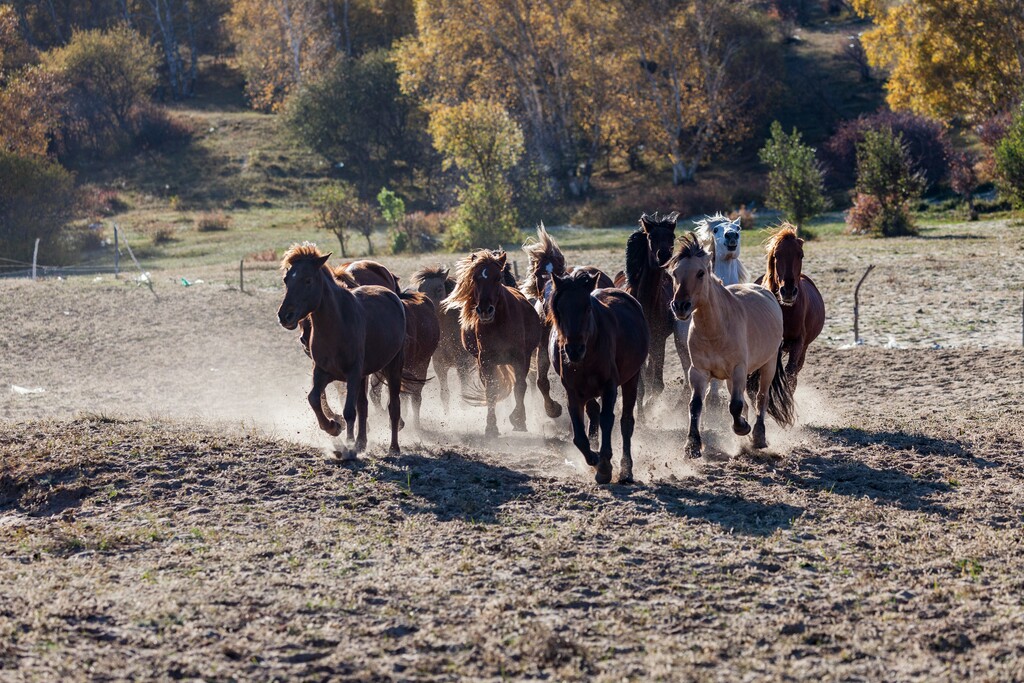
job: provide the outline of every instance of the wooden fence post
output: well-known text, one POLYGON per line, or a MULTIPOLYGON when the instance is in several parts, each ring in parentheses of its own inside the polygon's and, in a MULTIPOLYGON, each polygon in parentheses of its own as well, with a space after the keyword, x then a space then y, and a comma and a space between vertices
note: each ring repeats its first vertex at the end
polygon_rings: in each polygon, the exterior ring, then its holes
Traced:
POLYGON ((854 343, 856 344, 860 342, 859 331, 859 291, 864 281, 875 266, 870 264, 858 282, 855 288, 854 301, 854 343))
POLYGON ((33 258, 32 267, 32 280, 35 281, 37 277, 37 262, 38 250, 40 242, 40 238, 36 238, 34 246, 33 258))
POLYGON ((115 279, 119 279, 119 232, 117 224, 113 223, 114 235, 114 246, 115 244, 114 261, 115 279))

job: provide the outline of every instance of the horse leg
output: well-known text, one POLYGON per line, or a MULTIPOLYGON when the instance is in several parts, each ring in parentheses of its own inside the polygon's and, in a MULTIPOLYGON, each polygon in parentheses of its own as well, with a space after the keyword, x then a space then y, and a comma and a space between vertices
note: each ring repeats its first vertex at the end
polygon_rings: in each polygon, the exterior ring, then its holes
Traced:
POLYGON ((486 364, 481 364, 480 371, 481 379, 484 385, 487 408, 487 417, 485 431, 485 436, 490 437, 495 437, 499 435, 497 424, 495 409, 497 389, 496 367, 486 362, 486 364))
POLYGON ((646 391, 646 384, 644 378, 647 366, 646 362, 641 368, 637 375, 638 379, 637 384, 637 410, 639 422, 642 424, 646 424, 646 417, 644 408, 646 391))
POLYGON ((369 391, 370 397, 377 412, 383 412, 384 409, 382 403, 382 379, 375 374, 370 377, 369 391))
POLYGON ((727 384, 730 396, 729 409, 733 419, 733 432, 740 436, 746 436, 752 430, 746 419, 745 412, 744 392, 746 388, 746 369, 742 366, 736 366, 733 370, 732 375, 727 384))
POLYGON ((368 377, 363 377, 358 387, 357 403, 356 407, 357 409, 358 431, 354 449, 356 453, 362 452, 366 448, 367 442, 366 430, 367 424, 367 416, 369 404, 368 397, 368 377))
POLYGON ((797 377, 804 364, 808 345, 803 342, 802 337, 794 341, 790 347, 789 356, 785 370, 787 379, 790 384, 791 390, 795 393, 797 385, 797 377))
POLYGON ((398 433, 402 426, 401 409, 401 393, 402 367, 404 363, 404 359, 391 363, 386 370, 388 381, 389 399, 388 408, 391 430, 391 442, 389 448, 389 455, 400 455, 400 450, 398 439, 398 433))
POLYGON ((689 321, 680 321, 676 320, 673 326, 673 336, 675 349, 680 362, 683 375, 684 389, 684 395, 680 397, 677 402, 675 410, 682 410, 685 403, 685 387, 688 386, 688 371, 691 364, 688 348, 688 341, 689 321))
POLYGON ((611 433, 614 423, 614 410, 617 394, 617 384, 613 379, 602 394, 600 420, 601 440, 598 463, 595 479, 598 484, 607 484, 611 482, 612 470, 611 460, 612 454, 611 433))
POLYGON ((757 414, 752 436, 753 445, 754 449, 762 449, 767 447, 765 423, 765 417, 767 408, 769 391, 776 372, 783 372, 782 368, 776 367, 776 359, 772 358, 770 362, 759 370, 759 384, 756 396, 757 414))
POLYGON ((588 423, 588 437, 592 440, 598 436, 600 428, 601 405, 597 399, 592 399, 586 402, 586 412, 588 423))
POLYGON ((542 395, 544 402, 544 409, 548 417, 554 419, 559 417, 562 413, 562 406, 550 397, 550 383, 548 376, 551 363, 549 354, 548 341, 550 337, 551 325, 545 325, 542 329, 541 343, 537 347, 537 377, 536 384, 542 395))
POLYGON ((700 419, 703 406, 703 401, 709 380, 708 374, 691 366, 688 375, 689 381, 692 388, 692 394, 690 404, 690 419, 686 451, 686 455, 695 458, 702 456, 702 443, 699 428, 700 419))
POLYGON ((308 401, 317 419, 319 428, 333 437, 338 436, 341 431, 341 426, 336 420, 328 418, 324 412, 322 404, 322 398, 324 391, 331 380, 327 374, 319 368, 314 366, 313 375, 313 385, 308 397, 308 401))
POLYGON ((438 362, 437 356, 434 359, 434 369, 438 384, 443 412, 447 415, 449 411, 450 391, 448 383, 448 374, 449 366, 442 362, 438 362))
POLYGON ((598 456, 592 452, 590 441, 585 428, 584 419, 584 404, 570 395, 568 402, 569 415, 573 432, 573 443, 584 457, 587 464, 592 467, 597 467, 598 463, 598 456))
POLYGON ((620 484, 628 484, 633 482, 631 448, 631 440, 635 423, 633 412, 637 402, 637 387, 639 379, 639 373, 633 378, 622 385, 622 414, 620 420, 620 426, 623 445, 623 451, 620 466, 620 484))
POLYGON ((528 384, 527 377, 529 370, 529 359, 528 356, 526 362, 515 366, 515 383, 514 387, 515 407, 510 417, 510 421, 513 426, 513 431, 523 432, 527 432, 526 419, 526 413, 524 400, 528 384))
POLYGON ((363 378, 360 373, 355 372, 348 377, 346 384, 346 396, 343 411, 346 427, 346 434, 347 442, 351 443, 354 438, 354 432, 357 414, 357 400, 359 392, 358 389, 362 382, 363 378))
POLYGON ((664 390, 664 369, 665 355, 668 333, 663 336, 660 336, 656 339, 652 337, 652 341, 650 349, 650 370, 651 384, 649 388, 651 395, 651 400, 657 399, 664 390))

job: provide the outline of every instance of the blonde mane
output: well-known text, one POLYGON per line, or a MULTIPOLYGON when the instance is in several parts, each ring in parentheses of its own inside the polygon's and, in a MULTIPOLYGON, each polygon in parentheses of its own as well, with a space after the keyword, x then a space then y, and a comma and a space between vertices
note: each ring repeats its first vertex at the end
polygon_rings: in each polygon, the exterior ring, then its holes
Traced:
POLYGON ((500 279, 503 270, 500 258, 505 252, 495 253, 488 249, 482 249, 474 252, 456 263, 456 283, 455 288, 449 296, 442 301, 442 308, 447 311, 459 311, 460 325, 465 330, 474 328, 479 322, 474 302, 475 281, 477 276, 484 267, 492 264, 497 267, 500 279))
POLYGON ((321 252, 315 243, 307 242, 293 244, 286 252, 282 258, 281 267, 282 271, 286 272, 294 265, 298 262, 304 260, 316 260, 324 257, 325 253, 321 252))
POLYGON ((531 239, 521 247, 527 255, 530 263, 529 274, 519 290, 525 295, 535 299, 542 299, 544 294, 538 290, 535 272, 536 265, 545 254, 553 266, 552 274, 561 275, 565 273, 565 259, 556 242, 550 236, 546 230, 542 222, 538 227, 536 240, 531 239))
POLYGON ((770 233, 763 244, 766 254, 766 266, 765 275, 761 282, 768 288, 774 290, 776 282, 776 273, 774 267, 774 253, 781 243, 790 239, 799 239, 795 228, 789 222, 783 222, 777 229, 770 233))

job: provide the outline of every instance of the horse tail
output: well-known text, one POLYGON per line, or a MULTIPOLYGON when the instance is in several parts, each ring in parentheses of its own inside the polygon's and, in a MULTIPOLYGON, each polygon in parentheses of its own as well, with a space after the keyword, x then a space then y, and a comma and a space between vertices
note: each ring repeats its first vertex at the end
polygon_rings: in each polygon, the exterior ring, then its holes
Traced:
MULTIPOLYGON (((486 388, 480 379, 479 372, 472 375, 470 381, 463 385, 463 399, 469 404, 475 406, 487 406, 486 388)), ((498 390, 495 400, 499 402, 510 395, 515 385, 515 373, 512 365, 497 365, 496 370, 498 385, 498 390)))
MULTIPOLYGON (((782 362, 782 348, 781 343, 777 355, 776 371, 768 392, 768 399, 767 412, 780 426, 790 427, 794 424, 796 416, 795 403, 792 387, 782 362)), ((747 377, 747 389, 750 400, 755 402, 759 386, 760 371, 756 371, 747 377)))

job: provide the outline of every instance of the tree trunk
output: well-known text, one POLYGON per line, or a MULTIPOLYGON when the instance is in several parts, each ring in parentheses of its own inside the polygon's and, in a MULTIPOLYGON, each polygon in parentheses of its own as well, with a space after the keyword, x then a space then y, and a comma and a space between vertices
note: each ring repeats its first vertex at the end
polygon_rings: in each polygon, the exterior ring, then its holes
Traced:
POLYGON ((373 247, 371 238, 373 233, 364 233, 367 242, 368 248, 368 255, 374 255, 373 247))
POLYGON ((339 241, 340 249, 342 258, 347 258, 346 247, 346 238, 345 234, 343 230, 338 230, 335 234, 339 241))

